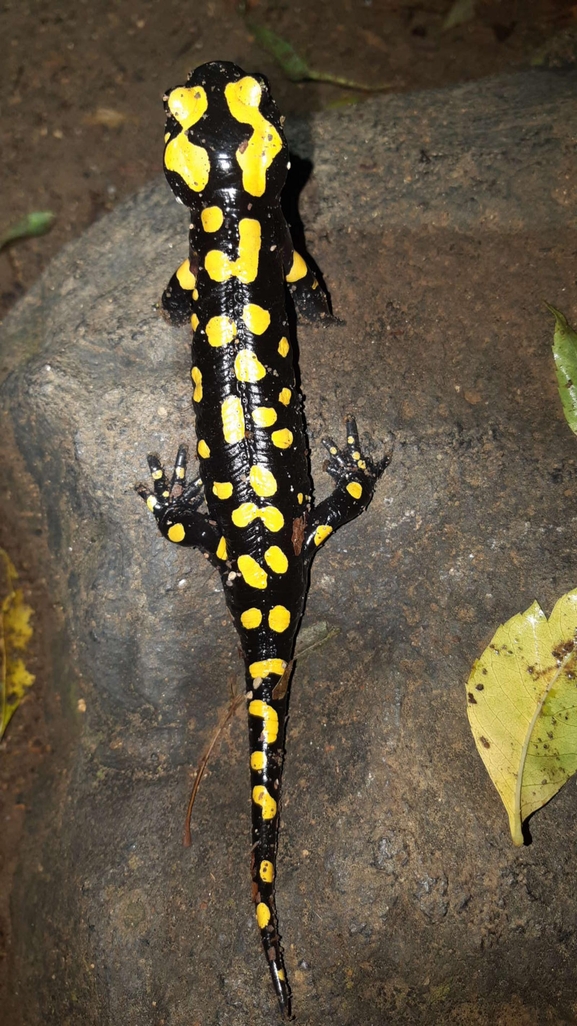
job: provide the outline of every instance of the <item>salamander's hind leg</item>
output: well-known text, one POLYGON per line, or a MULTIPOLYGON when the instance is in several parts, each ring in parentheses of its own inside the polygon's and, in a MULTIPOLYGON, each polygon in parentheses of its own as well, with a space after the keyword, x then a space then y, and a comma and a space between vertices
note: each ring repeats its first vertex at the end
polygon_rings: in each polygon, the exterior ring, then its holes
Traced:
POLYGON ((390 461, 390 454, 385 455, 380 461, 374 461, 362 453, 355 418, 351 415, 346 418, 347 446, 340 450, 331 438, 323 438, 323 444, 330 454, 325 469, 336 482, 334 490, 330 496, 313 509, 312 514, 307 526, 303 549, 305 558, 310 558, 331 533, 355 518, 366 509, 372 499, 376 483, 390 461))
POLYGON ((207 515, 197 511, 203 500, 203 486, 199 478, 187 484, 186 477, 187 455, 186 446, 181 445, 178 450, 171 481, 169 486, 162 466, 157 456, 152 454, 147 457, 153 482, 153 492, 145 485, 136 486, 138 492, 154 515, 161 533, 169 540, 182 545, 200 547, 212 557, 216 557, 220 541, 220 537, 215 527, 209 520, 207 515))

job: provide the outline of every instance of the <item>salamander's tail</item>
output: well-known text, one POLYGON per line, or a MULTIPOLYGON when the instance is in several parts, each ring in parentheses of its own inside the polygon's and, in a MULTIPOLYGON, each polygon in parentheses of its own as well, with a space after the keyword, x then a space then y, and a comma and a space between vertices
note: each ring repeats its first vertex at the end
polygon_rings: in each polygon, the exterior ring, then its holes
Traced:
POLYGON ((275 900, 275 883, 280 790, 283 761, 284 735, 286 708, 286 693, 276 701, 272 696, 284 682, 275 675, 273 682, 269 677, 263 680, 258 690, 254 688, 255 681, 251 679, 252 691, 248 703, 251 777, 252 813, 252 880, 257 922, 276 994, 283 1017, 290 1018, 290 989, 287 982, 279 936, 275 900))

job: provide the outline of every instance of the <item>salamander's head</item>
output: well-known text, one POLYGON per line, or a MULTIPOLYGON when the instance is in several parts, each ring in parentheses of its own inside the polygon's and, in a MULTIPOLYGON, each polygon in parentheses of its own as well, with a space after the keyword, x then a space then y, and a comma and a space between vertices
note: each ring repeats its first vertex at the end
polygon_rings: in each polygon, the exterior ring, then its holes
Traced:
POLYGON ((196 205, 199 197, 208 198, 211 194, 228 189, 241 190, 255 199, 274 200, 280 193, 286 177, 288 157, 288 149, 282 129, 282 119, 271 95, 267 79, 260 74, 247 75, 235 64, 227 62, 211 62, 200 66, 191 73, 185 85, 169 91, 164 99, 167 116, 165 140, 164 168, 171 187, 177 196, 189 207, 196 205))

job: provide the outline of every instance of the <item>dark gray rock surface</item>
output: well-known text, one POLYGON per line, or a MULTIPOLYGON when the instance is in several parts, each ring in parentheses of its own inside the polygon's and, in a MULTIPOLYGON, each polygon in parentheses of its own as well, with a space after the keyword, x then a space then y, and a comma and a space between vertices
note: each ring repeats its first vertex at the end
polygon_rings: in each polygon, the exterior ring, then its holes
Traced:
MULTIPOLYGON (((577 445, 562 417, 550 351, 552 324, 542 298, 575 315, 575 74, 531 73, 437 92, 376 99, 359 108, 318 116, 294 135, 295 150, 316 164, 301 205, 309 246, 327 281, 340 324, 299 330, 300 362, 318 495, 327 491, 319 439, 324 432, 342 435, 342 414, 352 407, 379 452, 394 438, 394 458, 367 514, 332 538, 314 564, 305 627, 325 622, 341 632, 300 662, 294 678, 285 773, 277 900, 295 1011, 302 1025, 435 1024, 521 1026, 577 1022, 575 782, 532 819, 533 844, 517 851, 511 843, 504 811, 476 753, 467 723, 464 685, 471 666, 498 624, 538 599, 547 611, 575 583, 577 445)), ((192 441, 188 333, 168 326, 153 309, 170 274, 186 253, 185 219, 163 183, 157 181, 66 248, 1 328, 4 525, 32 562, 53 604, 52 677, 45 684, 55 755, 32 795, 12 899, 11 994, 3 1012, 5 1026, 265 1026, 279 1017, 256 931, 250 895, 247 747, 242 715, 236 718, 213 757, 194 809, 192 848, 182 847, 182 826, 193 770, 228 705, 231 676, 242 682, 238 645, 215 575, 201 555, 165 544, 132 486, 146 476, 146 452, 156 450, 169 462, 181 440, 192 441)))

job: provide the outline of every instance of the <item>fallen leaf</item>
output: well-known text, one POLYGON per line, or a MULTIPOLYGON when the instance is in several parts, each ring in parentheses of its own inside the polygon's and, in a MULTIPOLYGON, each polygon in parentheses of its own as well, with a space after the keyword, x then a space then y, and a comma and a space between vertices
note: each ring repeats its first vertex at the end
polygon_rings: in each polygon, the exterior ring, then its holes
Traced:
POLYGON ((468 404, 475 405, 482 401, 482 397, 478 391, 471 389, 465 389, 463 395, 468 404))
POLYGON ((289 79, 296 82, 307 81, 317 81, 368 92, 376 92, 393 88, 394 83, 383 83, 375 86, 371 86, 340 76, 315 70, 309 67, 305 60, 297 53, 289 42, 266 27, 247 18, 246 24, 258 44, 273 56, 289 79))
POLYGON ((127 120, 127 115, 120 111, 112 108, 102 107, 98 107, 92 113, 85 116, 83 122, 90 125, 96 125, 111 129, 116 129, 122 126, 127 120))
POLYGON ((302 662, 313 651, 325 644, 340 633, 339 627, 330 626, 324 621, 320 621, 303 628, 300 632, 296 647, 295 658, 302 662))
POLYGON ((9 243, 23 238, 39 236, 48 232, 52 225, 56 215, 50 211, 35 211, 25 216, 6 230, 6 231, 0 238, 0 250, 9 243))
POLYGON ((475 15, 475 8, 476 0, 455 0, 450 9, 443 23, 442 28, 445 31, 465 23, 473 19, 475 15))
POLYGON ((474 665, 467 684, 468 716, 475 743, 487 770, 505 805, 514 844, 523 845, 522 824, 527 817, 547 803, 577 769, 577 588, 560 598, 548 620, 537 602, 499 627, 489 645, 474 665))
POLYGON ((17 653, 22 652, 27 647, 33 632, 29 622, 33 612, 32 608, 24 602, 22 590, 14 588, 14 583, 18 576, 17 571, 5 551, 0 548, 0 740, 3 735, 9 722, 35 678, 28 671, 23 661, 17 653))
POLYGON ((367 45, 375 48, 385 53, 389 52, 390 48, 381 37, 372 31, 368 30, 358 29, 359 33, 367 45))
POLYGON ((547 307, 555 317, 555 325, 554 340, 552 348, 559 391, 565 417, 572 431, 577 434, 577 335, 568 323, 564 315, 550 304, 546 303, 547 307))

